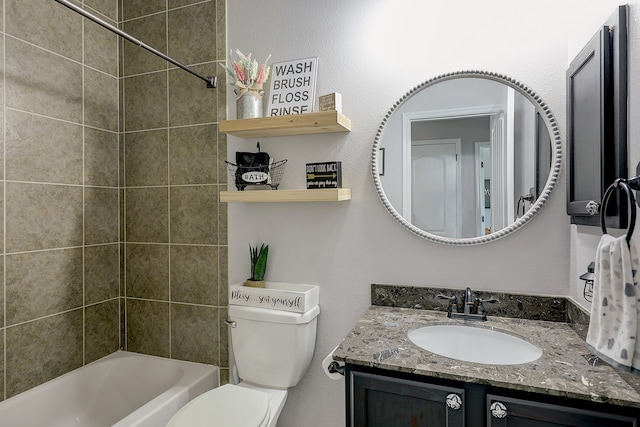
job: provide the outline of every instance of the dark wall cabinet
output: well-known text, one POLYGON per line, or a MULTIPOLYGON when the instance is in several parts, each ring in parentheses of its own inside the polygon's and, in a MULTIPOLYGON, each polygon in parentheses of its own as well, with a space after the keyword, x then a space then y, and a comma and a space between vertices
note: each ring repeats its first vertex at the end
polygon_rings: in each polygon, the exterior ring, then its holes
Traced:
POLYGON ((638 409, 612 406, 497 388, 476 384, 452 382, 399 373, 395 375, 385 371, 346 365, 347 427, 528 427, 638 427, 640 413, 638 409))
MULTIPOLYGON (((607 188, 618 178, 627 178, 627 91, 628 81, 627 48, 627 6, 620 6, 571 63, 567 71, 567 212, 573 224, 597 226, 601 224, 599 211, 602 207, 602 198, 607 188)), ((606 205, 606 226, 613 228, 627 228, 627 199, 616 192, 606 205)))

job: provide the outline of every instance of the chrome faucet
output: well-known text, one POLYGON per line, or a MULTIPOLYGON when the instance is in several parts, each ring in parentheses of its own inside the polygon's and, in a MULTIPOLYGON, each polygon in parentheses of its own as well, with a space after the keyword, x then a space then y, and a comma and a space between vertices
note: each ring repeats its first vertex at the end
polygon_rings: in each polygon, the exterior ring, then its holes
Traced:
POLYGON ((472 313, 472 309, 474 305, 474 301, 472 291, 468 286, 465 291, 464 306, 463 308, 464 314, 470 314, 472 313))

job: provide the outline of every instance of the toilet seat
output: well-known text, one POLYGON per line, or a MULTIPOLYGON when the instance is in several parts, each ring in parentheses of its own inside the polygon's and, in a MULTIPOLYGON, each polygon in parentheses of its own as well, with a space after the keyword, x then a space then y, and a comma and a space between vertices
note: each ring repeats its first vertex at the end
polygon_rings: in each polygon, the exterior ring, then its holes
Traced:
POLYGON ((166 427, 202 427, 215 425, 220 426, 249 427, 267 427, 270 417, 269 396, 265 393, 230 384, 226 384, 206 392, 192 400, 179 410, 171 419, 166 427))

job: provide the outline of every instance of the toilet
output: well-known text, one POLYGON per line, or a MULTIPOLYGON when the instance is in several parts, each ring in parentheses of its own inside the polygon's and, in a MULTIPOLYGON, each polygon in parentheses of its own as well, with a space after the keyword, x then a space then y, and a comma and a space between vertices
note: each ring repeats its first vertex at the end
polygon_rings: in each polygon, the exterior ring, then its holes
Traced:
POLYGON ((166 427, 193 427, 216 426, 251 427, 276 427, 278 418, 286 401, 288 388, 296 386, 308 369, 314 351, 318 316, 320 309, 317 304, 304 313, 299 313, 266 308, 236 305, 229 305, 228 311, 230 323, 231 341, 237 371, 241 381, 238 385, 227 384, 204 393, 191 401, 179 410, 168 423, 166 427))

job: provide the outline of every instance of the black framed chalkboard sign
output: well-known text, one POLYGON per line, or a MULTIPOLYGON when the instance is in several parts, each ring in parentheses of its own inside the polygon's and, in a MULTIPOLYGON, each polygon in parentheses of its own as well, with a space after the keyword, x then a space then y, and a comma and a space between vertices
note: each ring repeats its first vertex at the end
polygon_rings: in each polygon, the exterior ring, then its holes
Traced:
MULTIPOLYGON (((573 224, 596 226, 600 225, 599 209, 606 189, 617 178, 627 178, 627 43, 626 6, 620 6, 570 64, 566 74, 567 84, 567 212, 573 224)), ((606 226, 612 228, 627 228, 627 199, 616 193, 617 200, 610 200, 606 207, 606 226)))

